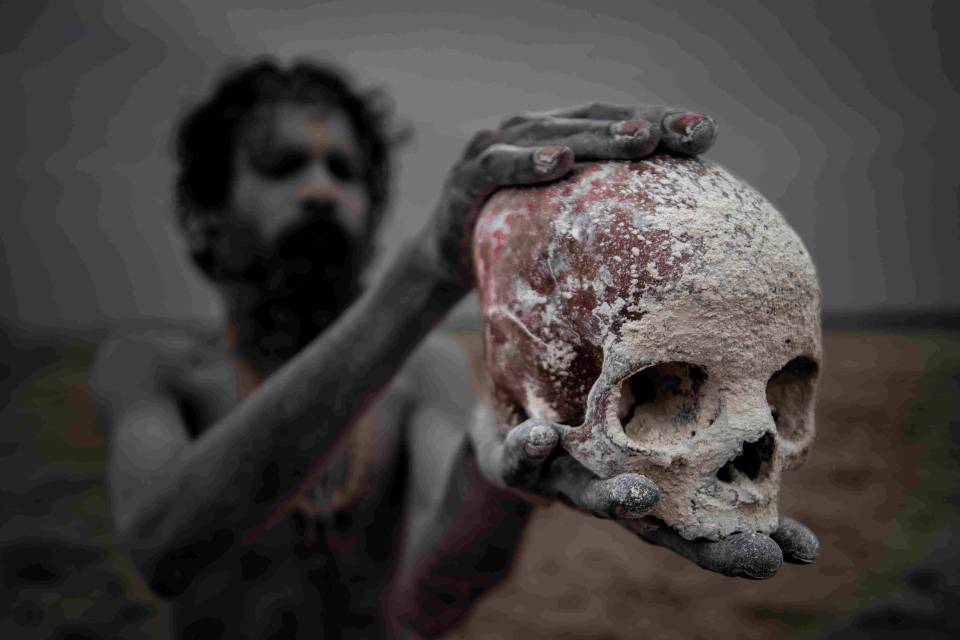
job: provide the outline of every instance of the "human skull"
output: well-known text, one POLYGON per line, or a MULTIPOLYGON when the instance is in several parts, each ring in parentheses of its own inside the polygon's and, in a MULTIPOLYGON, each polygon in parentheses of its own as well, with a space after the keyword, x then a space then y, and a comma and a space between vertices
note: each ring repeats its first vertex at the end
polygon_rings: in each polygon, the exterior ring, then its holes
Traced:
POLYGON ((501 425, 509 429, 530 416, 562 423, 562 444, 572 457, 603 478, 636 471, 659 485, 662 497, 652 514, 687 538, 720 539, 738 531, 772 532, 777 526, 780 473, 801 462, 814 436, 813 407, 821 353, 819 287, 809 253, 781 215, 755 190, 716 164, 696 159, 659 155, 643 161, 578 165, 568 178, 543 186, 507 189, 496 193, 482 210, 474 235, 474 264, 481 297, 486 367, 492 379, 494 408, 501 425))

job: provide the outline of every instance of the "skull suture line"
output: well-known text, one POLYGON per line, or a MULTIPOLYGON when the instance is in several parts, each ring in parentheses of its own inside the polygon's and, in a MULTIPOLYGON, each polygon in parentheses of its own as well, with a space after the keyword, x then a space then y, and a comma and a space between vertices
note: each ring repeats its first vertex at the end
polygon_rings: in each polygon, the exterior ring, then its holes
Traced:
POLYGON ((482 303, 486 367, 493 381, 495 412, 506 429, 531 416, 565 424, 562 443, 570 455, 603 478, 629 471, 645 474, 659 485, 663 497, 652 514, 688 538, 718 539, 739 531, 772 532, 777 525, 780 472, 800 462, 813 439, 813 403, 821 353, 819 288, 812 262, 804 246, 779 213, 756 191, 718 166, 702 160, 657 156, 642 162, 579 165, 570 177, 550 185, 498 191, 485 207, 475 230, 474 259, 482 303))

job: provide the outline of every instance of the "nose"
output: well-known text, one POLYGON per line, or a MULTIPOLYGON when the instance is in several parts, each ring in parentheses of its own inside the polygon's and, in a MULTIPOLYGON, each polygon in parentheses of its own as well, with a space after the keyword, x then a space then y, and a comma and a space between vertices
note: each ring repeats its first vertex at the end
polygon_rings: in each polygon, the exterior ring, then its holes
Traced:
POLYGON ((302 220, 314 222, 322 221, 335 224, 343 232, 350 236, 355 237, 362 233, 357 221, 352 218, 341 200, 332 196, 319 194, 303 198, 300 202, 300 215, 302 220))
POLYGON ((324 217, 331 217, 336 218, 338 208, 336 199, 332 197, 321 195, 312 195, 301 199, 300 204, 300 212, 303 217, 313 219, 324 217))
POLYGON ((773 459, 776 445, 775 436, 768 431, 756 441, 743 443, 740 454, 725 464, 716 473, 716 478, 722 482, 733 483, 737 476, 742 475, 754 482, 762 481, 768 473, 773 459))
POLYGON ((326 194, 330 194, 336 191, 336 182, 333 176, 324 162, 317 158, 313 158, 306 168, 299 189, 301 197, 320 196, 326 194))

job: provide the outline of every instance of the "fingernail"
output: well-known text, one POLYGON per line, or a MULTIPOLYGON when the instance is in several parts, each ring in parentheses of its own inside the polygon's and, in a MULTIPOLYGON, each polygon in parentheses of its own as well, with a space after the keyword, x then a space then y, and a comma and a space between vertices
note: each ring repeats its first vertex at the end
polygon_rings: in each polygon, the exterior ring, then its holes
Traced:
POLYGON ((660 497, 659 490, 653 485, 647 482, 638 482, 635 476, 625 475, 612 479, 614 484, 612 494, 614 498, 614 516, 621 518, 637 518, 647 514, 659 501, 660 497))
POLYGON ((707 119, 701 114, 682 112, 666 116, 665 123, 668 129, 681 136, 690 136, 698 125, 707 119))
POLYGON ((545 167, 550 167, 556 164, 558 159, 564 150, 564 146, 549 146, 539 150, 535 156, 535 164, 545 167))
POLYGON ((779 546, 771 539, 765 535, 753 533, 735 534, 718 544, 727 548, 727 559, 730 563, 733 574, 753 579, 767 579, 776 574, 783 564, 783 555, 779 546))
POLYGON ((820 550, 820 543, 814 533, 799 523, 788 518, 782 517, 778 529, 769 535, 781 548, 786 561, 805 564, 814 562, 820 550))
POLYGON ((536 457, 542 457, 547 455, 552 452, 557 443, 556 433, 551 428, 540 426, 534 426, 530 431, 524 447, 527 454, 536 457))
POLYGON ((649 129, 650 124, 643 120, 638 120, 637 119, 618 122, 611 126, 611 130, 614 135, 630 137, 634 137, 639 135, 649 129))

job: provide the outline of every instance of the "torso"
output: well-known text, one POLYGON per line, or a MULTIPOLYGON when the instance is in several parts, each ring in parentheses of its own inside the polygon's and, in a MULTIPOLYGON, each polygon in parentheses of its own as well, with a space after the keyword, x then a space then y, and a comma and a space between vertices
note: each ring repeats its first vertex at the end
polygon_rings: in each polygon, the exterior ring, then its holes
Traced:
MULTIPOLYGON (((220 559, 199 576, 173 606, 173 626, 178 637, 212 639, 220 637, 283 638, 374 638, 386 635, 382 601, 397 558, 406 487, 402 440, 407 400, 398 383, 393 385, 355 426, 361 434, 344 440, 354 453, 335 457, 313 487, 301 494, 285 516, 244 545, 220 559)), ((197 352, 183 372, 168 385, 178 402, 191 437, 196 438, 236 406, 251 389, 251 371, 236 361, 222 340, 196 338, 197 352)))
MULTIPOLYGON (((469 359, 460 343, 436 331, 412 356, 360 422, 356 437, 343 438, 349 455, 336 456, 315 483, 298 495, 297 506, 208 567, 170 605, 173 631, 177 638, 373 638, 404 634, 388 624, 395 612, 386 610, 386 598, 398 564, 413 562, 413 547, 403 538, 430 537, 434 524, 430 516, 442 508, 454 453, 466 437, 466 420, 477 397, 469 359)), ((176 353, 176 366, 161 377, 166 389, 176 400, 190 438, 200 438, 256 388, 257 378, 238 364, 224 338, 179 330, 147 332, 136 338, 167 354, 176 353)))

